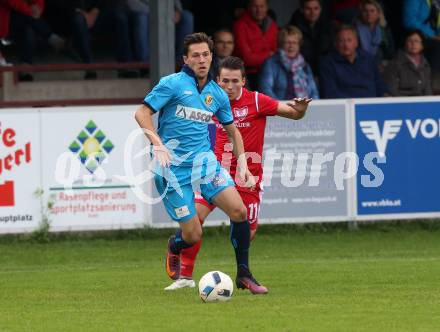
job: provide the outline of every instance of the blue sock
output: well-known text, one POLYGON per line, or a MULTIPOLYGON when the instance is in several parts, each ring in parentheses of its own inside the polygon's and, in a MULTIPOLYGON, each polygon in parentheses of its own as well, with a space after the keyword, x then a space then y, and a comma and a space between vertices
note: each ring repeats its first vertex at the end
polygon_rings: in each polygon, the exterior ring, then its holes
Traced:
POLYGON ((191 247, 194 244, 189 244, 186 242, 184 240, 182 236, 182 231, 179 229, 176 233, 175 237, 169 242, 169 246, 170 250, 173 254, 180 254, 181 250, 184 249, 191 247))
POLYGON ((237 271, 238 275, 248 272, 249 268, 249 258, 250 236, 250 227, 248 221, 240 222, 235 222, 231 220, 230 225, 230 238, 235 251, 237 267, 237 271))

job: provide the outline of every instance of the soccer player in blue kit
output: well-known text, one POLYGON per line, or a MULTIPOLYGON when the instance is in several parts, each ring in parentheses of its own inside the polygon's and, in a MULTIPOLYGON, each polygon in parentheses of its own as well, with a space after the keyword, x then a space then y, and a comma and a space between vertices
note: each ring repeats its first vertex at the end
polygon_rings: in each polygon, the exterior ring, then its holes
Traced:
POLYGON ((249 265, 250 230, 247 218, 247 210, 228 172, 221 167, 210 147, 208 135, 208 126, 214 114, 224 128, 233 146, 233 152, 238 160, 238 175, 244 185, 249 187, 255 184, 254 179, 247 166, 242 138, 238 130, 233 123, 233 118, 228 97, 221 88, 209 75, 209 70, 212 60, 213 41, 204 33, 195 33, 185 37, 183 59, 185 64, 180 72, 163 77, 160 81, 145 98, 135 115, 136 120, 152 144, 153 160, 158 166, 155 172, 155 184, 159 193, 164 195, 163 203, 170 217, 179 223, 180 229, 169 239, 166 261, 166 271, 170 278, 178 280, 180 272, 180 250, 190 247, 201 239, 202 229, 196 212, 194 191, 198 191, 208 201, 223 210, 230 219, 230 238, 235 252, 237 267, 236 283, 242 287, 257 289, 261 293, 267 293, 266 288, 258 283, 250 272, 249 265), (152 121, 153 113, 159 113, 159 124, 157 133, 152 121))

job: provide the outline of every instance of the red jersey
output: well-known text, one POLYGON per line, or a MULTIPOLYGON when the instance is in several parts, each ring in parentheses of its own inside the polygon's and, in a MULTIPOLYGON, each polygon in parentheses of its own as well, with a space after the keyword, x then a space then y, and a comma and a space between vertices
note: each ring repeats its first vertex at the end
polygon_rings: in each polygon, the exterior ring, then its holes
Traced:
MULTIPOLYGON (((235 100, 231 102, 231 107, 234 119, 234 124, 239 130, 242 136, 244 144, 244 149, 248 157, 248 167, 253 176, 258 176, 256 190, 260 190, 260 185, 263 175, 262 156, 264 141, 266 121, 266 116, 273 116, 277 114, 278 105, 278 101, 258 92, 253 92, 243 88, 240 96, 235 100), (251 153, 256 153, 257 159, 252 157, 251 153)), ((232 152, 231 145, 228 139, 226 132, 216 119, 216 128, 215 155, 225 169, 229 171, 235 181, 237 161, 232 152)), ((241 191, 251 191, 251 189, 238 186, 237 189, 241 191)))

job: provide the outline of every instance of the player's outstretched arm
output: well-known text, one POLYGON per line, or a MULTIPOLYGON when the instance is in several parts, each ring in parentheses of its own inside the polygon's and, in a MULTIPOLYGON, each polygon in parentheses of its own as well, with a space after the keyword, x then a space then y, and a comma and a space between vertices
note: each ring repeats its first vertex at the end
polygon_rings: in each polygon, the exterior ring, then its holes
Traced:
POLYGON ((233 123, 231 124, 223 126, 228 136, 229 141, 233 144, 233 152, 237 160, 237 170, 240 177, 242 181, 244 181, 246 187, 251 187, 255 186, 255 180, 248 168, 245 153, 243 140, 239 130, 235 126, 233 123))
POLYGON ((294 98, 293 100, 286 102, 279 102, 278 105, 277 115, 283 117, 291 119, 298 120, 304 117, 306 112, 308 108, 308 104, 313 100, 310 98, 294 98))
POLYGON ((153 146, 153 156, 157 159, 161 166, 169 166, 171 162, 171 156, 167 148, 163 144, 158 134, 157 133, 153 123, 152 118, 153 111, 149 107, 145 105, 141 105, 138 109, 135 114, 135 118, 139 125, 144 131, 145 134, 152 144, 153 146))

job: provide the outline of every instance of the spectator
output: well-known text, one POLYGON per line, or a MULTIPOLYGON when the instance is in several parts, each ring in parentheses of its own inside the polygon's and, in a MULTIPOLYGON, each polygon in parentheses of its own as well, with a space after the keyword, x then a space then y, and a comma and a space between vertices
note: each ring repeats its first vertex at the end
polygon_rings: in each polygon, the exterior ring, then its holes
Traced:
MULTIPOLYGON (((128 62, 133 61, 132 49, 129 26, 129 18, 125 0, 109 0, 105 1, 91 0, 71 0, 63 4, 68 12, 72 23, 72 33, 73 45, 79 54, 82 62, 89 63, 93 61, 92 56, 91 35, 97 34, 105 32, 111 35, 114 42, 117 62, 128 62)), ((118 73, 119 77, 137 77, 137 72, 130 70, 120 70, 118 73)), ((95 79, 98 75, 93 71, 87 71, 84 79, 95 79)))
MULTIPOLYGON (((0 2, 0 37, 3 38, 9 36, 17 43, 19 51, 19 62, 25 64, 33 64, 33 55, 35 50, 38 36, 51 46, 56 50, 63 48, 65 44, 65 40, 52 32, 48 25, 41 17, 44 9, 44 0, 5 0, 0 2)), ((33 80, 32 75, 25 73, 19 73, 19 80, 24 81, 29 81, 33 80)))
POLYGON ((294 98, 314 98, 318 100, 319 96, 311 68, 300 53, 300 47, 302 40, 302 34, 300 30, 292 25, 279 31, 278 43, 279 48, 275 55, 266 60, 261 71, 259 83, 259 91, 275 99, 282 100, 290 100, 294 98))
POLYGON ((336 21, 337 23, 342 24, 351 24, 358 13, 359 9, 360 0, 331 0, 331 7, 332 19, 336 21))
POLYGON ((407 34, 405 40, 404 49, 399 51, 396 57, 386 68, 384 75, 385 80, 387 83, 393 96, 415 96, 432 95, 431 76, 431 71, 430 66, 423 54, 423 39, 424 41, 423 33, 419 30, 410 30, 407 34))
POLYGON ((210 71, 213 77, 218 77, 218 71, 221 61, 227 57, 232 55, 234 48, 234 36, 232 32, 227 29, 220 29, 215 32, 213 40, 214 41, 213 62, 212 60, 210 71))
POLYGON ((251 90, 255 90, 258 83, 258 73, 263 62, 275 53, 277 48, 277 40, 278 26, 268 15, 268 5, 267 0, 249 0, 247 9, 238 20, 234 23, 234 34, 236 39, 235 48, 235 52, 237 56, 241 57, 245 64, 246 68, 248 85, 251 90))
POLYGON ((362 0, 360 6, 360 13, 355 21, 355 25, 359 38, 360 46, 363 50, 372 55, 376 58, 378 64, 382 64, 382 60, 390 60, 394 55, 395 50, 393 37, 385 19, 382 7, 376 0, 362 0))
POLYGON ((326 54, 330 51, 332 44, 332 34, 331 23, 327 20, 323 14, 320 0, 301 0, 299 9, 295 11, 290 20, 290 25, 297 26, 301 31, 303 36, 301 48, 301 53, 310 65, 315 75, 318 75, 318 63, 319 57, 326 54))
POLYGON ((436 0, 427 1, 419 0, 404 0, 403 7, 403 23, 405 28, 410 29, 420 29, 426 39, 426 56, 431 65, 433 73, 436 75, 440 75, 440 1, 436 0))
MULTIPOLYGON (((149 62, 150 53, 149 30, 149 0, 126 0, 128 6, 130 10, 133 21, 133 34, 135 57, 137 61, 149 62)), ((193 14, 189 11, 184 9, 180 0, 174 0, 174 6, 175 12, 174 16, 175 30, 175 52, 177 62, 182 62, 183 50, 183 40, 185 36, 194 32, 194 19, 193 14)))
POLYGON ((372 56, 358 48, 357 32, 354 27, 347 25, 341 25, 337 31, 335 45, 336 51, 330 53, 321 60, 320 67, 320 76, 321 98, 348 98, 371 97, 379 97, 388 95, 388 89, 381 78, 375 61, 372 56))

